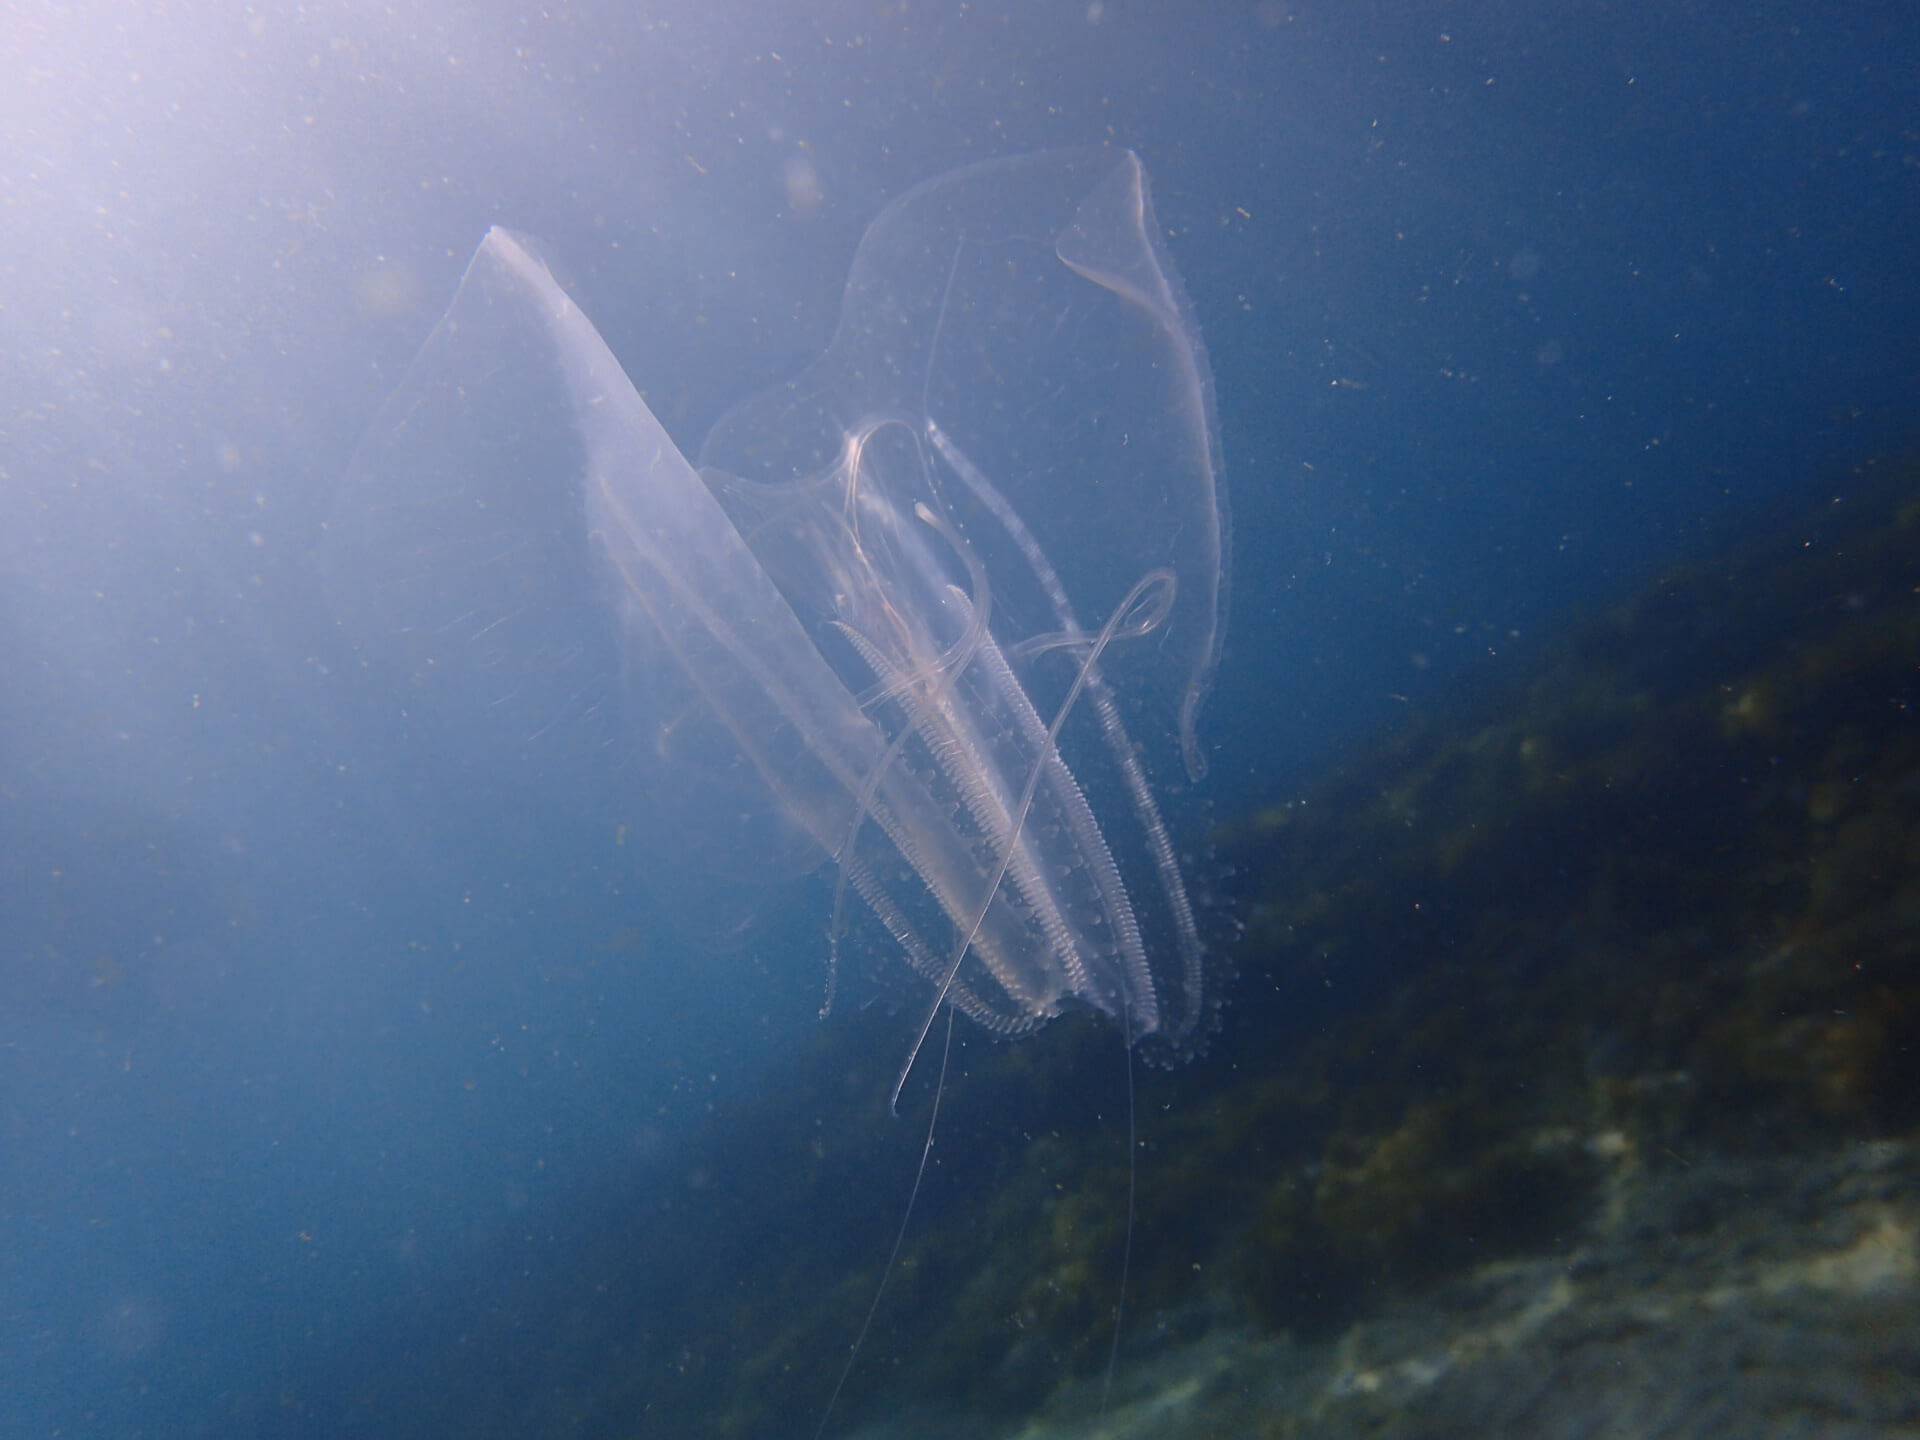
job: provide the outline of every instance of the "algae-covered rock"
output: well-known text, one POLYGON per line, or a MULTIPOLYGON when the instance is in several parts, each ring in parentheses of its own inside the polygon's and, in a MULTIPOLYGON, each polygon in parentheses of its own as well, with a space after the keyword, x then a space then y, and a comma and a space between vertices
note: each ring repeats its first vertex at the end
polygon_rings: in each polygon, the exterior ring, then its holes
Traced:
MULTIPOLYGON (((924 1188, 833 1425, 834 1433, 1338 1436, 1536 1435, 1606 1433, 1755 1434, 1781 1414, 1810 1433, 1872 1433, 1920 1405, 1920 1271, 1915 1176, 1920 1106, 1920 469, 1909 467, 1734 554, 1681 566, 1526 662, 1506 685, 1480 684, 1223 837, 1240 878, 1239 984, 1211 1054, 1177 1071, 1128 1074, 1113 1026, 1074 1017, 1014 1044, 959 1031, 924 1188), (1106 1390, 1125 1273, 1125 1309, 1111 1393, 1106 1390)), ((581 1249, 577 1295, 626 1297, 598 1311, 562 1295, 548 1367, 594 1403, 544 1428, 604 1437, 811 1435, 884 1273, 925 1133, 885 1114, 903 1023, 878 1007, 830 1021, 750 1099, 728 1101, 702 1136, 614 1201, 581 1249)))
MULTIPOLYGON (((1683 566, 1540 655, 1504 690, 1482 686, 1229 835, 1249 924, 1239 959, 1243 982, 1211 1059, 1143 1087, 1127 1355, 1192 1336, 1192 1315, 1224 1317, 1307 1344, 1331 1341, 1385 1307, 1444 1293, 1489 1266, 1575 1252, 1658 1210, 1651 1188, 1669 1171, 1907 1133, 1920 1116, 1920 511, 1890 480, 1876 499, 1828 509, 1734 555, 1683 566)), ((1000 1152, 978 1217, 931 1218, 906 1243, 950 1288, 914 1292, 946 1318, 888 1357, 890 1391, 994 1412, 1102 1367, 1124 1232, 1125 1178, 1109 1127, 1042 1134, 1000 1152)), ((1005 1047, 976 1057, 967 1082, 984 1101, 1071 1093, 1097 1059, 1098 1027, 1079 1040, 1005 1047)))

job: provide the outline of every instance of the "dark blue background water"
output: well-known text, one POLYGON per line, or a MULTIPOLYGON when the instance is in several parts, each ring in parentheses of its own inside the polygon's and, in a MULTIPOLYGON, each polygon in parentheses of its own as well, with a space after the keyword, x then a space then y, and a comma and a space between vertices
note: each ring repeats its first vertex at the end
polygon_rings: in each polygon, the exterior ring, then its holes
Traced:
POLYGON ((555 829, 533 798, 487 788, 485 754, 422 754, 351 667, 303 565, 356 438, 421 341, 489 223, 543 234, 642 391, 689 450, 729 402, 794 372, 826 342, 853 247, 877 209, 911 183, 976 159, 1058 144, 1116 142, 1142 152, 1215 367, 1235 519, 1233 627, 1210 724, 1218 809, 1251 809, 1435 691, 1512 662, 1534 638, 1654 565, 1846 488, 1846 464, 1912 437, 1920 348, 1911 236, 1920 217, 1920 20, 1910 5, 1374 4, 779 6, 701 5, 220 7, 18 6, 0 29, 0 1361, 0 1432, 22 1435, 239 1433, 273 1407, 277 1389, 352 1354, 394 1313, 434 1311, 436 1278, 511 1236, 529 1267, 576 1197, 666 1152, 672 1137, 816 1022, 824 904, 713 960, 653 925, 607 837, 555 829))

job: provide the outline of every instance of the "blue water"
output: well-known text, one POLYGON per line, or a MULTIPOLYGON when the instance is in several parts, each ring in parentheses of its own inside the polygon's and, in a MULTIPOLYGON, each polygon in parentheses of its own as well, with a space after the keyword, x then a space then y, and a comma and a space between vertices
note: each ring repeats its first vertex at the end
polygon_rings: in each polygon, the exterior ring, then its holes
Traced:
POLYGON ((975 160, 1060 144, 1126 144, 1142 154, 1213 365, 1234 517, 1232 626, 1208 728, 1216 813, 1246 813, 1436 693, 1514 662, 1545 634, 1650 570, 1845 488, 1848 465, 1914 439, 1920 324, 1910 242, 1920 215, 1912 87, 1920 20, 1908 4, 1708 6, 1036 5, 767 7, 723 0, 635 14, 635 6, 168 10, 27 5, 0 67, 0 1285, 0 1433, 24 1436, 245 1434, 406 1318, 445 1312, 444 1279, 506 1255, 524 1277, 565 1237, 573 1201, 645 1168, 818 1024, 828 893, 816 886, 723 949, 660 920, 606 834, 569 829, 479 750, 422 745, 413 717, 357 670, 306 563, 357 440, 429 331, 489 224, 538 232, 668 429, 689 450, 732 401, 797 372, 830 337, 851 252, 874 213, 912 183, 975 160))

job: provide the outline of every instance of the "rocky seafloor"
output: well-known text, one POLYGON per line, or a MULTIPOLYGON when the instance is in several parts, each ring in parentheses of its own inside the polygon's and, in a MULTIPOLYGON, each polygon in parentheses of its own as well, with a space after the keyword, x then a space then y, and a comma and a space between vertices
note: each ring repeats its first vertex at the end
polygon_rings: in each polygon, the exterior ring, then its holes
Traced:
MULTIPOLYGON (((1214 1060, 1237 1078, 1152 1117, 1135 1264, 1147 1277, 1110 1397, 1093 1365, 1028 1415, 953 1433, 1070 1436, 1920 1436, 1920 489, 1912 466, 1856 475, 1848 496, 1739 551, 1674 570, 1534 659, 1523 683, 1479 686, 1243 829, 1232 846, 1251 882, 1241 1001, 1214 1060), (1163 1258, 1172 1231, 1211 1321, 1186 1337, 1163 1258), (1152 1344, 1153 1305, 1171 1333, 1152 1344)), ((943 1429, 929 1411, 871 1434, 943 1429)))
MULTIPOLYGON (((1532 656, 1518 677, 1478 681, 1222 839, 1237 871, 1239 981, 1210 1054, 1179 1070, 1138 1075, 1138 1148, 1125 1316, 1110 1393, 1105 1379, 1128 1226, 1125 1075, 1111 1026, 1066 1020, 1016 1045, 959 1037, 926 1192, 828 1434, 881 1436, 1920 1436, 1920 462, 1887 463, 1850 475, 1839 499, 1738 550, 1669 571, 1532 656)), ((704 1131, 613 1194, 534 1289, 464 1327, 471 1354, 502 1356, 451 1385, 439 1361, 413 1367, 437 1397, 416 1416, 419 1433, 746 1437, 813 1434, 884 1265, 923 1132, 884 1113, 900 1050, 900 1017, 880 1007, 833 1021, 749 1100, 722 1105, 704 1131)), ((336 1419, 392 1417, 392 1386, 366 1373, 336 1419)))

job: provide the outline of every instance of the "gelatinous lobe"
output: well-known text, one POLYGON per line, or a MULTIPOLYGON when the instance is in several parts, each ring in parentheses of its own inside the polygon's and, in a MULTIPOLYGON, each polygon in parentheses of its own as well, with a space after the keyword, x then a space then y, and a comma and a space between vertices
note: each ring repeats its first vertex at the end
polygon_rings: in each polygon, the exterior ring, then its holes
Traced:
POLYGON ((481 243, 450 309, 363 445, 332 519, 321 559, 343 618, 369 658, 449 731, 494 749, 504 770, 572 809, 654 836, 647 868, 685 893, 714 895, 835 865, 834 955, 853 893, 931 988, 921 1037, 945 1003, 1003 1035, 1029 1031, 1077 1002, 1109 1014, 1152 1056, 1187 1053, 1216 998, 1188 874, 1205 845, 1191 787, 1206 770, 1198 726, 1224 630, 1228 522, 1208 366, 1179 281, 1158 235, 1141 163, 1128 151, 1094 149, 988 163, 918 186, 875 220, 856 255, 835 339, 804 374, 728 412, 690 464, 529 241, 497 228, 481 243))

